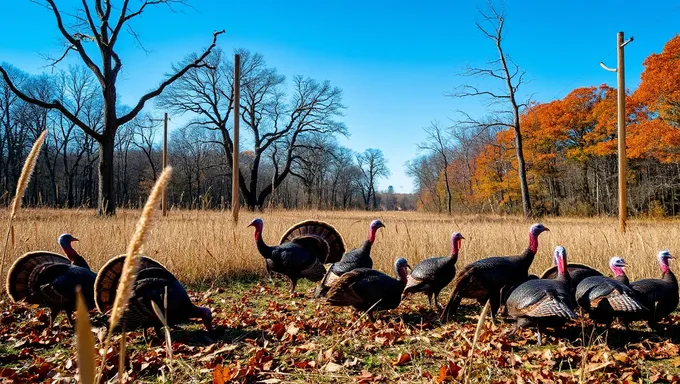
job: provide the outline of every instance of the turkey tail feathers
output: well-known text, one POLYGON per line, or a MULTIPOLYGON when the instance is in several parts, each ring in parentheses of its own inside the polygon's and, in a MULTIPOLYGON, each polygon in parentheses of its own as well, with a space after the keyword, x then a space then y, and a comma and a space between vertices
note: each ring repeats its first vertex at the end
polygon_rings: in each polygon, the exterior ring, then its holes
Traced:
POLYGON ((46 251, 36 251, 27 253, 14 262, 8 272, 6 284, 6 289, 8 294, 13 302, 17 302, 31 297, 31 276, 37 276, 33 273, 38 266, 45 264, 70 264, 70 260, 65 257, 58 254, 46 251))
MULTIPOLYGON (((108 261, 99 271, 96 278, 94 288, 96 306, 99 312, 103 313, 112 308, 114 302, 126 255, 119 255, 108 261)), ((167 274, 172 275, 162 264, 148 257, 142 256, 140 259, 139 270, 138 274, 142 274, 145 269, 161 269, 167 272, 167 274)))
POLYGON ((307 220, 294 225, 285 232, 281 239, 280 244, 296 240, 299 243, 307 248, 307 243, 311 247, 316 248, 314 253, 322 264, 338 262, 342 257, 345 252, 345 247, 343 239, 339 232, 332 226, 324 222, 313 220, 307 220), (310 242, 303 240, 307 237, 315 240, 310 242))

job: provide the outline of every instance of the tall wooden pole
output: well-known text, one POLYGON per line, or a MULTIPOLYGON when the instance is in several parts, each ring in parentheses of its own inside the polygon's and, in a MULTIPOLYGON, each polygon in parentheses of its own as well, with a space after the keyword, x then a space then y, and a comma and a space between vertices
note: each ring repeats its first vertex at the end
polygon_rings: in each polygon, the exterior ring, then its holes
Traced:
MULTIPOLYGON (((163 145, 163 150, 162 159, 163 169, 167 168, 167 149, 168 115, 167 111, 164 115, 164 122, 163 145)), ((161 202, 162 206, 162 216, 167 216, 167 210, 166 190, 164 187, 162 190, 161 202)))
POLYGON ((624 32, 617 32, 617 76, 618 121, 618 165, 619 187, 619 216, 620 232, 625 233, 626 229, 627 207, 627 167, 626 144, 626 137, 625 92, 625 75, 624 52, 624 32))
POLYGON ((233 155, 232 178, 232 213, 234 222, 238 222, 239 206, 240 208, 239 199, 239 133, 240 111, 240 55, 235 54, 234 63, 234 89, 233 93, 234 107, 233 115, 234 119, 233 127, 234 131, 233 136, 233 155))

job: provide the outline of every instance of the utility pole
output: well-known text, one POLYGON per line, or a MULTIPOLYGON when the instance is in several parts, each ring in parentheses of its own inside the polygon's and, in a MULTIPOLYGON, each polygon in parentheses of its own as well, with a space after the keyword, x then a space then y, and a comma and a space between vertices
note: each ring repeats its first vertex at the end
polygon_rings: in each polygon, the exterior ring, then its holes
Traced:
POLYGON ((234 222, 238 223, 239 205, 239 134, 240 112, 240 55, 235 53, 234 62, 234 89, 233 94, 234 106, 234 110, 233 114, 234 118, 233 128, 234 130, 232 172, 232 213, 234 222))
POLYGON ((617 96, 618 144, 618 165, 619 187, 619 220, 620 232, 625 233, 626 229, 627 209, 627 167, 626 144, 626 138, 625 91, 625 77, 624 46, 633 41, 633 36, 624 42, 624 32, 617 32, 617 69, 608 68, 604 63, 600 62, 600 65, 606 70, 613 72, 617 72, 617 96))
MULTIPOLYGON (((164 125, 163 144, 162 165, 164 170, 167 166, 167 146, 168 118, 168 114, 169 113, 165 112, 164 117, 164 125)), ((161 201, 162 207, 162 216, 167 216, 167 211, 166 188, 163 188, 162 191, 161 201)))

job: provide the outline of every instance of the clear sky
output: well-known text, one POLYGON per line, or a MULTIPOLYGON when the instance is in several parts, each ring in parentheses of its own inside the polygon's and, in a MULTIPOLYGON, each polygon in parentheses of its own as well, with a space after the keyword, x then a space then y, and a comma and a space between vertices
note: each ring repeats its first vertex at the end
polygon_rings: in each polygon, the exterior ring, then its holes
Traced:
MULTIPOLYGON (((372 147, 381 149, 388 160, 392 175, 380 184, 381 190, 392 184, 398 192, 411 192, 414 186, 404 171, 404 163, 417 155, 416 145, 423 137, 422 128, 434 120, 449 124, 458 109, 481 117, 488 108, 479 100, 448 99, 444 94, 469 80, 458 75, 465 65, 479 66, 496 57, 494 47, 476 30, 477 8, 485 6, 486 1, 311 1, 243 1, 195 0, 175 14, 160 8, 152 9, 134 24, 148 55, 130 39, 121 41, 119 51, 124 64, 123 77, 118 89, 124 103, 134 104, 139 96, 159 83, 172 64, 208 45, 213 30, 224 29, 228 32, 219 39, 219 46, 226 51, 241 47, 263 54, 270 65, 289 78, 299 74, 330 82, 344 90, 344 103, 348 106, 344 119, 352 135, 341 143, 358 152, 372 147)), ((616 85, 615 74, 604 71, 597 64, 601 60, 611 67, 616 67, 616 32, 623 31, 636 40, 626 47, 627 88, 634 89, 638 84, 644 58, 653 52, 660 52, 667 41, 680 32, 680 2, 667 0, 650 3, 635 2, 574 0, 570 1, 507 1, 505 49, 526 72, 529 82, 521 93, 542 102, 562 97, 575 87, 604 84, 616 85)), ((60 41, 51 12, 27 0, 6 0, 0 18, 0 59, 31 73, 45 71, 43 54, 60 55, 60 41)), ((56 0, 62 11, 73 11, 82 2, 73 0, 56 0)), ((75 54, 65 64, 78 62, 75 54)), ((138 5, 140 0, 130 0, 131 4, 138 5)))

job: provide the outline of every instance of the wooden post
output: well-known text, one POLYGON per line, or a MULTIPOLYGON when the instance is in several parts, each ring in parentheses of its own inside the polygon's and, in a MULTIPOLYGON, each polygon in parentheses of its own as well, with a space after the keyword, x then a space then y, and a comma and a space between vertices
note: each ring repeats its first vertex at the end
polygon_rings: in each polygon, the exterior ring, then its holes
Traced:
POLYGON ((234 104, 233 143, 232 188, 232 212, 234 223, 238 222, 239 206, 239 134, 240 112, 240 55, 235 53, 234 62, 234 89, 233 94, 234 104))
POLYGON ((626 143, 626 137, 625 92, 624 38, 624 32, 617 32, 617 75, 618 123, 618 165, 619 187, 619 216, 620 232, 625 233, 626 229, 627 207, 627 166, 626 143))
MULTIPOLYGON (((167 111, 164 115, 164 123, 163 144, 163 148, 162 161, 163 169, 167 168, 167 143, 168 121, 168 114, 167 111)), ((162 216, 167 216, 167 211, 166 188, 163 188, 162 191, 161 201, 162 207, 162 216)))

